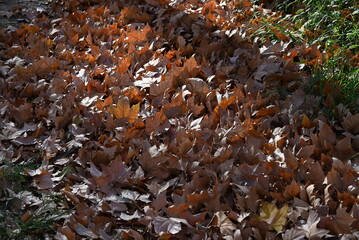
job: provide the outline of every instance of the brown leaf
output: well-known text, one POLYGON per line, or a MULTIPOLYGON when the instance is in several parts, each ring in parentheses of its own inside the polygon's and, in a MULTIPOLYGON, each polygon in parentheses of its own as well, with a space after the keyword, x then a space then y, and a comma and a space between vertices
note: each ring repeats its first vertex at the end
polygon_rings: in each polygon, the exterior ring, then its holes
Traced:
POLYGON ((124 19, 126 24, 129 22, 135 21, 144 22, 149 22, 150 20, 150 18, 148 14, 146 13, 139 13, 140 10, 137 7, 133 6, 132 6, 124 8, 121 12, 121 15, 123 19, 124 19))
POLYGON ((77 239, 75 233, 67 226, 65 226, 61 228, 60 227, 59 232, 60 232, 66 236, 69 240, 75 240, 77 239))
POLYGON ((263 144, 262 144, 261 148, 260 148, 264 154, 268 155, 273 154, 276 149, 276 148, 273 144, 269 143, 265 143, 263 144))
POLYGON ((127 42, 138 42, 147 41, 149 40, 148 35, 150 32, 151 34, 152 28, 148 25, 147 25, 141 30, 135 30, 127 33, 127 38, 124 40, 127 42))
POLYGON ((336 215, 332 216, 331 218, 327 218, 324 224, 327 229, 329 229, 332 234, 342 234, 351 233, 350 225, 356 220, 356 219, 351 216, 346 211, 344 208, 338 208, 337 211, 336 215))
POLYGON ((301 189, 300 190, 300 185, 293 180, 292 180, 291 184, 285 187, 284 194, 283 192, 284 197, 288 200, 290 200, 292 199, 300 193, 301 189))
POLYGON ((286 164, 287 164, 287 166, 293 170, 298 168, 298 161, 292 152, 287 149, 284 149, 283 151, 286 164))
POLYGON ((106 107, 113 104, 113 101, 112 96, 107 97, 102 103, 102 101, 98 99, 97 102, 96 106, 99 110, 103 110, 106 107))
POLYGON ((131 58, 130 56, 126 56, 126 57, 121 58, 123 59, 118 59, 118 63, 117 70, 120 74, 123 74, 127 72, 131 64, 131 58))
POLYGON ((210 198, 209 194, 205 191, 200 192, 202 193, 195 193, 186 195, 186 198, 189 203, 194 206, 197 207, 203 204, 210 198))
POLYGON ((346 136, 346 137, 338 141, 335 146, 333 156, 334 156, 343 161, 346 161, 355 155, 357 152, 353 150, 351 141, 352 139, 352 137, 350 136, 346 136))
POLYGON ((321 122, 322 126, 320 127, 320 131, 318 135, 319 139, 321 143, 322 148, 327 149, 331 149, 335 146, 336 142, 336 136, 335 134, 329 126, 325 123, 321 122))
POLYGON ((26 221, 29 220, 29 219, 32 215, 32 213, 28 210, 21 216, 21 219, 22 223, 28 222, 26 221))
POLYGON ((165 191, 161 193, 152 201, 151 205, 155 208, 154 209, 157 211, 159 211, 163 209, 167 204, 167 200, 166 191, 165 191))
POLYGON ((268 106, 264 108, 262 108, 256 113, 256 117, 267 116, 274 116, 279 110, 276 106, 272 105, 268 106))
POLYGON ((178 205, 172 205, 171 207, 167 208, 167 211, 170 217, 181 218, 186 219, 189 224, 193 226, 195 226, 198 221, 200 223, 204 221, 207 214, 207 212, 203 212, 193 215, 192 214, 189 210, 190 210, 190 206, 186 204, 182 204, 178 205))
POLYGON ((17 107, 16 106, 10 109, 10 115, 15 119, 16 123, 17 123, 21 126, 25 123, 29 122, 31 120, 32 116, 32 104, 28 103, 25 102, 17 107))
POLYGON ((347 116, 343 118, 343 122, 342 124, 345 130, 346 130, 354 134, 358 134, 359 132, 359 113, 353 115, 350 113, 349 112, 347 116))

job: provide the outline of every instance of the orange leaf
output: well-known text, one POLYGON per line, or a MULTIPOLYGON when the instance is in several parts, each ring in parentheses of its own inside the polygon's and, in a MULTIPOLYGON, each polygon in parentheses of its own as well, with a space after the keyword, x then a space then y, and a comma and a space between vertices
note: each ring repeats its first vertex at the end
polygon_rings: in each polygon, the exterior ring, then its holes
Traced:
POLYGON ((301 123, 302 127, 306 128, 310 128, 314 126, 313 122, 311 121, 310 120, 307 116, 308 115, 304 114, 302 120, 302 121, 301 123))
POLYGON ((129 56, 127 56, 123 58, 118 60, 118 65, 117 69, 120 74, 124 74, 128 69, 131 64, 131 57, 129 56))
POLYGON ((279 109, 275 106, 274 105, 270 105, 265 108, 261 108, 256 114, 257 117, 266 116, 273 116, 277 113, 279 109))
POLYGON ((292 180, 291 184, 287 186, 286 187, 283 194, 286 199, 289 200, 293 199, 294 197, 300 193, 301 189, 300 190, 300 185, 293 180, 292 180))
POLYGON ((98 100, 98 101, 96 105, 96 106, 99 110, 103 110, 106 107, 114 103, 113 102, 112 96, 110 96, 103 101, 103 102, 100 100, 98 100))
POLYGON ((134 122, 137 116, 140 109, 140 104, 133 105, 132 108, 127 98, 120 98, 116 106, 112 106, 109 108, 109 112, 113 114, 116 119, 124 118, 128 118, 128 120, 130 123, 134 122))
POLYGON ((74 232, 67 226, 63 227, 58 231, 60 232, 68 238, 66 239, 72 240, 76 240, 76 236, 74 232))
POLYGON ((261 147, 262 152, 266 154, 273 154, 276 149, 276 147, 272 144, 268 143, 264 143, 261 147))
POLYGON ((23 216, 22 214, 21 220, 24 224, 31 216, 32 215, 30 211, 28 209, 23 216))

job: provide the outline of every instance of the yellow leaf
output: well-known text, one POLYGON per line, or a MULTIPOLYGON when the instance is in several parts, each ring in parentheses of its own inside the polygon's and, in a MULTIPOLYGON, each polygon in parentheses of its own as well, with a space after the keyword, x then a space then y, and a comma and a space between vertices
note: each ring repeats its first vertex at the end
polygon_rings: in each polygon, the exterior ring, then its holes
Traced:
POLYGON ((262 208, 260 213, 259 220, 263 221, 269 224, 271 228, 278 232, 282 230, 284 225, 286 224, 286 218, 288 211, 288 205, 283 206, 281 209, 278 209, 275 204, 274 204, 263 202, 262 204, 262 208))
POLYGON ((116 106, 112 106, 109 108, 109 112, 113 114, 116 119, 124 118, 128 118, 128 120, 130 123, 134 122, 137 117, 138 113, 140 109, 140 105, 139 103, 130 107, 130 103, 129 103, 128 99, 124 98, 120 98, 116 106))
POLYGON ((129 118, 129 122, 132 122, 130 123, 134 122, 138 115, 140 108, 140 103, 137 104, 132 106, 130 110, 130 113, 128 117, 129 118))

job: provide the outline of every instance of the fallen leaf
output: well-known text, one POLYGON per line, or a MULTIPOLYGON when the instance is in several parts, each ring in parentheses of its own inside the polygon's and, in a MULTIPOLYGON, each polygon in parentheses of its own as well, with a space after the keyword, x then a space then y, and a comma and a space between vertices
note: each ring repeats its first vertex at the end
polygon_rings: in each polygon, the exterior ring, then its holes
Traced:
POLYGON ((123 118, 127 118, 130 123, 133 123, 137 117, 140 109, 140 105, 139 103, 135 105, 131 106, 127 98, 120 98, 116 106, 110 106, 109 111, 109 112, 113 114, 115 118, 119 119, 123 118))
POLYGON ((320 221, 319 215, 313 211, 311 210, 310 209, 309 214, 306 224, 302 225, 301 227, 305 232, 307 238, 308 236, 308 239, 317 239, 315 238, 322 239, 327 233, 328 235, 329 231, 324 229, 318 229, 317 226, 320 221))
POLYGON ((160 235, 168 233, 172 234, 176 234, 180 232, 182 230, 181 223, 187 225, 189 225, 186 220, 178 218, 166 218, 158 216, 157 217, 156 216, 152 222, 155 232, 160 235))
POLYGON ((275 204, 270 203, 262 202, 262 207, 260 213, 259 220, 268 223, 271 228, 278 232, 281 231, 286 223, 286 219, 288 212, 288 205, 284 205, 281 209, 278 209, 275 204))
POLYGON ((223 211, 218 211, 220 212, 216 212, 210 223, 210 225, 215 226, 219 228, 222 235, 224 236, 229 235, 233 235, 234 230, 236 230, 236 225, 227 217, 223 211))
POLYGON ((343 118, 343 122, 342 124, 345 130, 346 130, 354 134, 358 134, 359 132, 359 113, 353 115, 350 113, 349 113, 343 118))

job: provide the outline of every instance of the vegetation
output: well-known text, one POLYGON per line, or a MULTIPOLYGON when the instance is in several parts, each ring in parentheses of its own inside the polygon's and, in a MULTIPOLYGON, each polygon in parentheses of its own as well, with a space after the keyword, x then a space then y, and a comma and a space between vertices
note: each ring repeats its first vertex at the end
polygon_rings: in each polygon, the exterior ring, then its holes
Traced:
POLYGON ((46 193, 41 193, 34 190, 31 186, 32 178, 24 172, 37 169, 40 165, 37 163, 39 154, 37 154, 26 161, 14 163, 5 159, 0 160, 2 167, 0 171, 0 194, 1 198, 0 215, 0 239, 27 239, 31 236, 31 239, 43 239, 44 233, 49 233, 55 229, 53 224, 59 221, 68 212, 61 209, 60 205, 63 203, 63 197, 46 193))
POLYGON ((325 54, 323 63, 315 64, 311 67, 313 74, 314 80, 321 90, 320 93, 324 98, 329 98, 332 100, 327 102, 325 107, 333 109, 340 103, 344 104, 355 112, 359 112, 359 9, 358 1, 354 0, 306 0, 300 1, 286 0, 277 5, 277 10, 282 10, 290 15, 288 19, 293 22, 295 27, 293 30, 301 34, 301 39, 306 41, 311 44, 318 44, 320 48, 325 54))

